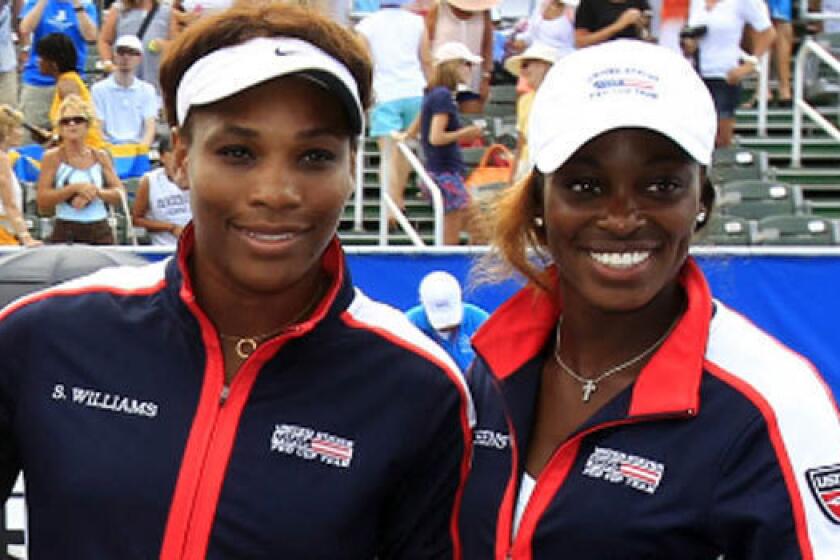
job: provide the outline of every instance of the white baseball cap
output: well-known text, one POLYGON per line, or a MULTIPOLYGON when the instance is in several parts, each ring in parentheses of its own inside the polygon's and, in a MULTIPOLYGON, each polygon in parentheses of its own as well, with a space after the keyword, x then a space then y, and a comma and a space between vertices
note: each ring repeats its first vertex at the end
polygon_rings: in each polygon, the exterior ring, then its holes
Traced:
POLYGON ((558 59, 558 50, 542 43, 534 43, 519 55, 512 56, 506 60, 504 66, 507 71, 516 76, 520 75, 522 63, 526 60, 540 60, 552 64, 558 59))
POLYGON ((143 52, 143 48, 141 40, 137 36, 130 34, 122 35, 115 41, 113 48, 115 50, 120 47, 126 47, 141 53, 143 52))
POLYGON ((646 128, 662 134, 678 144, 701 165, 709 165, 713 151, 717 125, 716 111, 709 91, 687 60, 668 48, 635 40, 624 39, 580 49, 556 62, 537 91, 530 114, 529 143, 532 162, 541 173, 551 173, 564 164, 579 148, 600 134, 618 128, 646 128))
POLYGON ((482 57, 472 53, 467 46, 462 43, 453 41, 444 43, 437 48, 434 53, 435 64, 439 64, 453 60, 462 60, 476 64, 482 62, 482 57))
POLYGON ((463 318, 463 308, 460 285, 455 277, 445 271, 434 271, 424 277, 419 286, 420 300, 429 322, 434 329, 439 330, 460 325, 463 318))
POLYGON ((232 96, 246 89, 278 77, 289 75, 302 75, 335 94, 345 107, 352 131, 356 136, 364 131, 364 111, 359 97, 358 86, 349 69, 333 57, 311 43, 299 39, 286 37, 258 37, 243 43, 214 51, 194 62, 184 74, 178 86, 176 97, 177 123, 183 125, 191 107, 210 104, 232 96))

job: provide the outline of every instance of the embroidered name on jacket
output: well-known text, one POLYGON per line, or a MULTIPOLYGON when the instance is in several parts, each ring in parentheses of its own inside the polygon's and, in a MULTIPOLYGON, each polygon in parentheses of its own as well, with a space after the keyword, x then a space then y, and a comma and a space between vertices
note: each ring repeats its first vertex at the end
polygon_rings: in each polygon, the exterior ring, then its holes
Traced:
POLYGON ((325 432, 294 425, 283 424, 275 426, 271 439, 270 450, 294 456, 308 460, 318 460, 327 465, 346 468, 350 466, 354 451, 354 442, 325 432))
POLYGON ((117 394, 103 392, 92 389, 72 386, 68 395, 66 388, 63 384, 55 384, 51 396, 53 400, 69 400, 75 404, 90 408, 95 408, 123 414, 155 418, 158 412, 158 404, 148 401, 144 401, 134 398, 117 394))
POLYGON ((595 478, 602 479, 615 484, 623 484, 637 490, 652 494, 656 491, 664 473, 664 465, 655 461, 607 448, 596 447, 589 457, 583 471, 583 475, 595 478))
POLYGON ((508 435, 503 433, 497 432, 487 429, 476 429, 474 432, 474 445, 484 447, 501 450, 505 449, 508 445, 510 439, 508 435))

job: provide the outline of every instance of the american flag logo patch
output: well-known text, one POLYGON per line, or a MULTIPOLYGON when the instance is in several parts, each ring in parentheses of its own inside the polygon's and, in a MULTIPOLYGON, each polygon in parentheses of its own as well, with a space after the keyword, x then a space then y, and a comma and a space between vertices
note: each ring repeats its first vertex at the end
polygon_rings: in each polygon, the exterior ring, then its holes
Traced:
POLYGON ((593 478, 602 479, 615 484, 621 484, 648 494, 653 494, 661 482, 665 469, 662 463, 631 454, 607 448, 596 447, 588 458, 583 471, 584 475, 593 478))
POLYGON ((806 470, 806 474, 810 488, 820 507, 828 518, 835 524, 840 524, 840 464, 806 470))
POLYGON ((626 67, 610 67, 598 71, 589 76, 589 83, 591 87, 589 98, 598 98, 614 94, 627 95, 635 94, 652 99, 658 99, 659 76, 655 75, 640 68, 626 67))
POLYGON ((325 432, 302 426, 283 424, 279 424, 274 427, 270 442, 270 450, 288 455, 292 455, 307 460, 318 460, 324 464, 337 467, 348 468, 352 462, 354 451, 354 441, 325 432))

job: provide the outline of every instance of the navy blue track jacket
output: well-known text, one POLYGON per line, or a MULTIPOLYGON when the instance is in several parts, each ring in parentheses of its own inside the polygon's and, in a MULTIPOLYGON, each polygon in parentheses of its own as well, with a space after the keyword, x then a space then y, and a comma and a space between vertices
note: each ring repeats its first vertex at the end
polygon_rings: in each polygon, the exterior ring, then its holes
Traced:
POLYGON ((687 310, 670 336, 651 359, 635 382, 603 407, 560 446, 539 475, 515 538, 512 533, 514 511, 533 421, 543 359, 553 347, 553 333, 561 309, 546 295, 529 286, 500 307, 473 339, 478 356, 469 377, 477 415, 473 466, 465 491, 460 523, 464 558, 471 560, 505 559, 642 560, 713 560, 725 553, 725 560, 840 560, 840 418, 828 388, 811 365, 713 298, 699 268, 689 259, 681 275, 688 302, 687 310))
POLYGON ((195 301, 185 257, 192 247, 191 229, 186 231, 176 258, 142 267, 109 269, 26 298, 5 309, 0 318, 0 483, 7 497, 20 469, 24 472, 29 520, 29 552, 32 559, 322 559, 451 558, 456 555, 456 513, 471 449, 469 395, 456 366, 443 351, 416 330, 399 311, 372 301, 352 286, 338 241, 334 241, 321 262, 334 281, 310 320, 261 345, 244 364, 228 389, 224 387, 223 359, 216 330, 195 301))

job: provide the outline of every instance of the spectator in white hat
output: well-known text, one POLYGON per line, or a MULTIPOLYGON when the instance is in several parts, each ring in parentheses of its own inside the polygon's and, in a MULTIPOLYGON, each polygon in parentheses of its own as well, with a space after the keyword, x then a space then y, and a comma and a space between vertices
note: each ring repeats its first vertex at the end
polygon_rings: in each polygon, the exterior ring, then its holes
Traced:
POLYGON ((423 278, 419 287, 420 304, 408 310, 406 314, 410 321, 445 350, 455 360, 462 372, 466 373, 475 356, 471 343, 471 337, 486 320, 489 316, 486 311, 475 305, 463 301, 461 286, 454 276, 444 271, 433 271, 423 278))
MULTIPOLYGON (((529 47, 522 53, 509 58, 505 63, 505 67, 511 74, 525 80, 530 90, 518 97, 517 104, 517 145, 512 170, 512 180, 520 178, 530 171, 530 158, 527 139, 531 108, 536 91, 542 83, 545 76, 560 54, 555 48, 539 43, 535 43, 529 47)), ((569 50, 563 53, 568 54, 569 50)))
POLYGON ((110 76, 94 84, 90 90, 96 113, 107 141, 113 144, 139 144, 148 149, 155 138, 157 117, 160 107, 155 88, 152 84, 137 77, 136 72, 142 61, 143 47, 139 38, 134 35, 123 35, 116 40, 113 47, 114 69, 110 76))
POLYGON ((583 560, 661 558, 830 559, 840 547, 836 508, 827 507, 836 494, 840 447, 823 444, 840 440, 840 418, 825 381, 812 365, 712 296, 701 269, 688 253, 694 232, 708 223, 715 192, 705 175, 714 147, 717 114, 707 88, 685 58, 669 49, 635 40, 620 40, 579 50, 556 63, 535 96, 529 137, 536 169, 507 194, 499 209, 492 254, 528 281, 526 288, 501 305, 473 338, 476 357, 469 377, 477 414, 475 455, 463 500, 460 529, 465 560, 499 557, 564 558, 583 560))
MULTIPOLYGON (((444 204, 444 243, 452 245, 459 245, 461 232, 466 230, 471 198, 464 181, 464 162, 458 142, 479 139, 483 133, 483 128, 475 124, 462 126, 455 97, 459 85, 467 83, 474 66, 483 60, 474 55, 462 43, 452 42, 441 45, 434 53, 435 64, 433 75, 423 102, 420 117, 407 132, 406 136, 415 136, 419 130, 421 144, 425 158, 425 167, 430 176, 441 190, 444 204)), ((420 184, 429 199, 428 186, 420 184)))
POLYGON ((457 42, 463 44, 472 55, 481 59, 472 67, 469 78, 464 83, 458 95, 458 102, 461 111, 465 113, 481 113, 489 96, 493 65, 493 24, 490 10, 498 4, 500 0, 436 0, 426 16, 426 21, 433 53, 446 43, 457 42))

